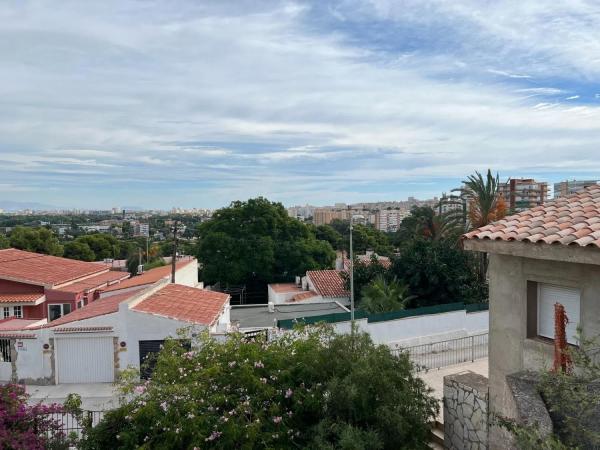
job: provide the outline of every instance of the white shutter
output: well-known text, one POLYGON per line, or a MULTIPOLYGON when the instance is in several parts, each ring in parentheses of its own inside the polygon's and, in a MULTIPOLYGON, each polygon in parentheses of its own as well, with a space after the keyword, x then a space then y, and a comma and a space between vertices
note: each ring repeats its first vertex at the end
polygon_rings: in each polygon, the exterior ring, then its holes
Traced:
POLYGON ((575 288, 566 287, 542 283, 538 283, 538 335, 549 338, 554 339, 554 304, 559 303, 563 305, 569 321, 566 328, 567 342, 571 344, 577 344, 576 336, 577 332, 577 327, 580 321, 580 290, 575 288))

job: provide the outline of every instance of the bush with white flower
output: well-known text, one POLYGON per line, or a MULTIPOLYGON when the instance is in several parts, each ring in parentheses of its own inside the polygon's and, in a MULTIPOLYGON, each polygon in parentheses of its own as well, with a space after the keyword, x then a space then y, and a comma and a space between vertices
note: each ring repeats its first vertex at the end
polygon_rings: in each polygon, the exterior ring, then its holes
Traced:
POLYGON ((140 384, 128 383, 124 388, 134 395, 132 400, 108 414, 98 426, 89 432, 83 448, 208 449, 320 448, 371 449, 426 449, 429 422, 436 416, 437 404, 423 383, 413 375, 413 368, 406 355, 392 356, 387 347, 374 345, 366 334, 335 335, 329 327, 302 328, 271 342, 248 341, 240 334, 231 335, 226 342, 218 342, 203 334, 189 351, 174 340, 168 341, 159 356, 151 380, 140 384))

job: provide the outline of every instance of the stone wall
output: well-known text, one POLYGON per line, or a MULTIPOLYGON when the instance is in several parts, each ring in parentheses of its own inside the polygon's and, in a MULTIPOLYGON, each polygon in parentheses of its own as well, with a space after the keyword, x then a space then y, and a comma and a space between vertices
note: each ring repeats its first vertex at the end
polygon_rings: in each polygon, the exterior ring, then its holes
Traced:
POLYGON ((443 413, 444 421, 444 448, 452 450, 487 450, 488 446, 488 379, 471 371, 466 371, 444 377, 444 409, 443 413))

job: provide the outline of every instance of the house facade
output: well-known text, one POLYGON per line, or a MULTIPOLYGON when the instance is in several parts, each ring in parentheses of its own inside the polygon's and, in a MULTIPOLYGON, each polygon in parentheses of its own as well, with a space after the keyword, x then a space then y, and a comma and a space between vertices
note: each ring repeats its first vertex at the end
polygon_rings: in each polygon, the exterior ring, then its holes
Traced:
POLYGON ((98 299, 101 290, 129 278, 129 273, 113 271, 102 265, 12 249, 0 250, 0 321, 9 318, 19 318, 52 321, 98 299))
MULTIPOLYGON (((558 199, 499 221, 464 235, 464 249, 489 253, 489 267, 490 322, 489 331, 489 411, 510 418, 519 418, 519 413, 510 383, 510 376, 525 370, 538 371, 551 366, 553 357, 554 321, 554 304, 558 302, 564 306, 568 317, 567 340, 572 345, 577 345, 577 326, 586 338, 600 335, 600 222, 600 186, 593 186, 575 194, 558 199)), ((507 448, 506 440, 490 434, 490 448, 507 448)))
POLYGON ((223 333, 230 327, 229 295, 188 286, 170 283, 166 280, 160 280, 154 284, 100 299, 56 320, 46 324, 22 319, 10 319, 0 330, 0 382, 13 381, 30 384, 94 383, 115 381, 122 370, 129 368, 140 370, 149 354, 157 353, 167 337, 180 338, 177 331, 186 329, 188 338, 207 329, 211 333, 223 333))

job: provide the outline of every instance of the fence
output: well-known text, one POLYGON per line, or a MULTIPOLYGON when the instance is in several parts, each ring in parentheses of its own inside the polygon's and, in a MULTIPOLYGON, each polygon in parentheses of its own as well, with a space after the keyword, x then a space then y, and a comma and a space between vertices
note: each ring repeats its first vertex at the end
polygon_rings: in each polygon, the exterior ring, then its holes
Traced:
MULTIPOLYGON (((60 427, 60 429, 67 437, 73 434, 80 438, 82 434, 83 428, 82 424, 72 414, 59 412, 55 412, 53 413, 45 414, 45 418, 55 421, 60 427)), ((102 419, 104 415, 104 411, 84 411, 83 414, 85 418, 91 419, 91 425, 96 426, 102 419)))
POLYGON ((412 361, 414 362, 418 370, 437 369, 456 364, 477 360, 488 356, 488 333, 484 333, 460 338, 409 347, 392 351, 393 353, 408 352, 412 361))

